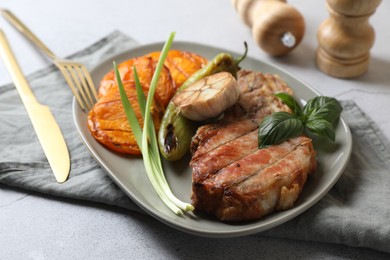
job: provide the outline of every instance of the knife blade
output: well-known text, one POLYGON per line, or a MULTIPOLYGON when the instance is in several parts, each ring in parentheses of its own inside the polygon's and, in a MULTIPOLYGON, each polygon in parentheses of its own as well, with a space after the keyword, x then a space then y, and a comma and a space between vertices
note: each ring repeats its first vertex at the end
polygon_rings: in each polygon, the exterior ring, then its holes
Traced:
POLYGON ((4 32, 0 28, 0 54, 6 66, 17 89, 21 99, 26 109, 34 129, 53 172, 57 182, 62 183, 66 181, 68 177, 70 169, 70 163, 69 152, 65 141, 61 131, 56 121, 49 108, 39 103, 35 97, 26 79, 23 74, 13 53, 4 32))

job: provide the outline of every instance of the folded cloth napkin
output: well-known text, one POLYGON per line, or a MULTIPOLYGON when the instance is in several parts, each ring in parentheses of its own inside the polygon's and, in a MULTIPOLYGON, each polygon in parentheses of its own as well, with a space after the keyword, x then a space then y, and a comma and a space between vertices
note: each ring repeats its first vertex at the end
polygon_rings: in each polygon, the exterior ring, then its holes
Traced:
MULTIPOLYGON (((299 216, 288 222, 270 230, 263 232, 258 236, 281 237, 295 239, 343 244, 351 246, 366 247, 390 253, 390 197, 390 142, 385 138, 377 127, 358 107, 353 101, 343 101, 343 117, 348 123, 352 131, 354 146, 350 162, 340 179, 328 194, 314 206, 299 216)), ((52 66, 28 76, 28 80, 38 99, 50 107, 61 127, 70 151, 71 161, 71 173, 68 181, 62 184, 56 182, 13 84, 0 87, 0 183, 53 195, 100 202, 142 212, 138 206, 127 197, 95 162, 81 142, 73 122, 71 105, 72 95, 62 76, 55 67, 52 66)), ((114 32, 90 47, 68 58, 83 62, 88 67, 98 64, 101 60, 137 45, 137 43, 119 32, 114 32)))

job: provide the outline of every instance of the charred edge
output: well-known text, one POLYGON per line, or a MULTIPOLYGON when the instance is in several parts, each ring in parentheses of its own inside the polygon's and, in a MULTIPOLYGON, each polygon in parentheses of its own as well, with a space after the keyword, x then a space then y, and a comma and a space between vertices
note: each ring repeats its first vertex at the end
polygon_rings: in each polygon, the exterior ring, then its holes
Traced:
MULTIPOLYGON (((218 128, 214 126, 210 126, 209 128, 205 130, 205 133, 199 136, 195 135, 193 136, 191 144, 190 150, 193 155, 197 151, 198 147, 204 145, 210 139, 218 133, 219 128, 218 128)), ((200 159, 199 158, 199 156, 195 156, 197 157, 193 157, 192 160, 194 162, 198 160, 196 158, 200 159)), ((203 155, 202 153, 201 157, 203 155)))
POLYGON ((224 190, 219 187, 208 187, 203 184, 200 182, 194 182, 192 186, 193 190, 193 192, 191 197, 192 203, 195 207, 197 211, 200 211, 205 212, 211 214, 215 214, 219 207, 220 207, 222 198, 223 198, 223 191, 224 190))
POLYGON ((164 149, 166 153, 170 153, 171 151, 175 150, 177 146, 176 139, 174 132, 174 128, 173 124, 168 124, 166 128, 167 129, 167 133, 165 136, 164 145, 164 149))

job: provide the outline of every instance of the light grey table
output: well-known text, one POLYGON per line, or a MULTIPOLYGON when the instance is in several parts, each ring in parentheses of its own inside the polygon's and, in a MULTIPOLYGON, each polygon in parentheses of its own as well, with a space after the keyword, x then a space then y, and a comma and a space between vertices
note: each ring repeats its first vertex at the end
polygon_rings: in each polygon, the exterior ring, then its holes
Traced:
MULTIPOLYGON (((249 29, 241 22, 229 1, 217 0, 212 1, 146 0, 141 1, 79 0, 33 0, 1 0, 1 7, 10 9, 16 14, 57 54, 64 57, 88 46, 114 30, 120 30, 142 44, 165 40, 170 31, 177 31, 176 39, 213 45, 241 53, 243 40, 249 44, 249 56, 275 64, 291 72, 325 95, 343 99, 352 99, 378 124, 386 136, 390 139, 390 113, 387 106, 390 100, 390 34, 389 1, 383 1, 370 20, 377 33, 375 45, 371 50, 371 64, 368 72, 362 77, 352 80, 342 80, 329 77, 318 70, 315 65, 316 34, 319 24, 329 16, 324 1, 312 1, 294 0, 288 1, 302 12, 306 21, 305 37, 299 47, 286 57, 274 59, 268 56, 257 47, 251 37, 249 29)), ((254 236, 232 239, 205 239, 191 236, 175 230, 145 215, 103 205, 53 197, 12 188, 0 185, 0 259, 7 259, 203 259, 207 257, 216 258, 311 258, 386 258, 385 254, 367 249, 300 241, 254 236)), ((0 26, 6 33, 25 73, 29 74, 51 64, 0 16, 0 26)), ((0 86, 11 81, 2 63, 0 63, 0 86)))

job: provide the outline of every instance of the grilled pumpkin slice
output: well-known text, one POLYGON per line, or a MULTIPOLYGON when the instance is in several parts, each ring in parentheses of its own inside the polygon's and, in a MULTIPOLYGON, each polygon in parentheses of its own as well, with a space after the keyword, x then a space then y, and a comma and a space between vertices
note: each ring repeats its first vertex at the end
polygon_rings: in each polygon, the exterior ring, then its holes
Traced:
MULTIPOLYGON (((178 88, 185 82, 188 77, 201 68, 207 63, 207 60, 199 55, 189 52, 176 50, 169 51, 164 64, 169 70, 172 77, 175 83, 175 87, 178 88)), ((157 63, 160 56, 160 52, 153 52, 141 57, 135 58, 125 61, 118 65, 118 69, 120 73, 122 81, 133 80, 133 66, 136 66, 140 78, 141 84, 145 82, 149 84, 153 73, 150 73, 151 63, 157 63)), ((117 88, 115 81, 115 75, 113 70, 112 70, 104 76, 99 87, 99 97, 103 96, 107 91, 107 89, 113 86, 117 88)), ((157 94, 160 90, 156 90, 157 94)))
MULTIPOLYGON (((135 138, 127 120, 121 101, 118 87, 115 78, 114 71, 109 71, 103 78, 99 87, 99 99, 89 113, 88 118, 88 128, 91 134, 97 141, 116 152, 135 155, 140 154, 135 138)), ((156 90, 151 111, 156 130, 158 131, 164 111, 170 100, 175 93, 177 88, 191 75, 206 64, 207 60, 198 55, 187 52, 177 51, 170 51, 162 69, 156 90)), ((121 63, 118 67, 125 90, 129 100, 137 116, 140 125, 143 126, 143 121, 137 98, 133 72, 133 67, 136 67, 145 96, 147 95, 152 77, 161 52, 154 52, 141 57, 134 58, 121 63)))

